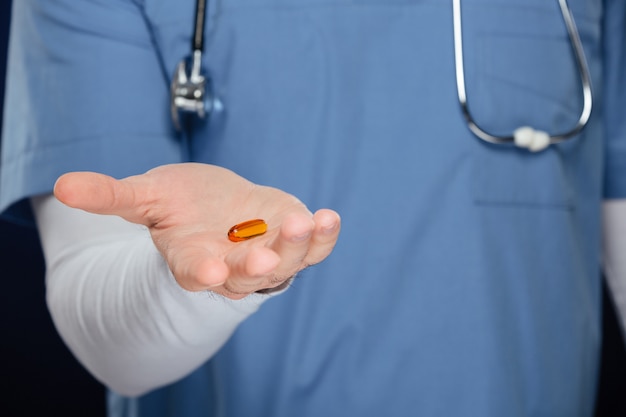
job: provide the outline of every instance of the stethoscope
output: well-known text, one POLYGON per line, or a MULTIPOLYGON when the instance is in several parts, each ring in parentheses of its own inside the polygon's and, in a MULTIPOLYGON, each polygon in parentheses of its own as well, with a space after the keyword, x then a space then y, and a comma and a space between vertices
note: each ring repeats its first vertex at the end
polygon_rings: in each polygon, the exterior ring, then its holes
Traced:
MULTIPOLYGON (((488 132, 479 126, 469 111, 465 85, 462 26, 461 0, 452 0, 453 8, 454 46, 455 70, 458 100, 464 117, 471 132, 484 141, 495 144, 512 144, 536 152, 544 149, 551 144, 562 142, 578 134, 588 123, 592 108, 592 96, 591 79, 581 40, 570 8, 566 0, 558 0, 560 9, 574 54, 575 62, 580 74, 583 99, 583 106, 579 119, 571 129, 563 133, 553 134, 527 126, 518 127, 510 136, 499 136, 488 132)), ((182 129, 183 119, 190 115, 204 119, 213 110, 221 107, 221 103, 214 95, 211 89, 211 81, 202 68, 202 56, 204 44, 204 30, 207 0, 196 0, 195 21, 191 56, 185 58, 178 65, 171 83, 171 97, 170 108, 173 123, 178 130, 182 129)))
POLYGON ((489 133, 480 127, 473 118, 468 108, 465 84, 461 20, 461 0, 453 0, 455 66, 458 98, 462 112, 471 131, 479 138, 489 143, 500 144, 513 143, 519 147, 534 151, 541 151, 551 144, 559 143, 571 138, 577 134, 585 127, 589 120, 592 108, 592 92, 590 75, 581 40, 571 11, 566 0, 558 0, 562 16, 566 26, 578 70, 580 74, 583 97, 583 107, 579 118, 574 127, 564 133, 552 134, 527 126, 519 127, 509 136, 500 136, 489 133))

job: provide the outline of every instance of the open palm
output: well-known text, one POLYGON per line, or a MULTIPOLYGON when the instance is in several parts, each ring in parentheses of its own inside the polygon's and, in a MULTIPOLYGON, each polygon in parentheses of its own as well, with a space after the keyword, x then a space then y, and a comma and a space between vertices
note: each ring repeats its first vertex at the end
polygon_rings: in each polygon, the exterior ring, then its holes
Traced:
POLYGON ((118 215, 131 222, 148 226, 156 246, 166 260, 178 283, 187 290, 196 291, 209 289, 230 298, 239 299, 253 292, 282 287, 296 273, 307 266, 320 262, 330 254, 338 237, 340 226, 339 216, 333 210, 323 209, 313 214, 294 196, 274 188, 257 185, 226 169, 211 165, 191 163, 160 166, 144 174, 117 180, 105 175, 89 172, 72 172, 60 177, 55 187, 55 195, 64 204, 93 213, 118 215), (268 233, 243 242, 235 243, 228 240, 227 233, 232 225, 256 218, 263 218, 268 224, 268 233))

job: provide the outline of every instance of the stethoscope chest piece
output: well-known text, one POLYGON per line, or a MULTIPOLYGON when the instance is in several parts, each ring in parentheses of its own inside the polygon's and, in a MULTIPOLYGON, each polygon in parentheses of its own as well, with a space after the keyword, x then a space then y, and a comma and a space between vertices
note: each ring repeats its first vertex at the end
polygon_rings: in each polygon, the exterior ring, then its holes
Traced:
POLYGON ((201 59, 202 55, 200 51, 196 50, 191 58, 184 59, 177 66, 170 87, 170 108, 172 120, 177 130, 182 130, 183 121, 187 115, 194 115, 203 120, 212 110, 214 100, 210 78, 201 72, 201 59))
POLYGON ((177 66, 170 85, 170 109, 172 121, 177 130, 182 131, 184 120, 190 118, 187 116, 195 116, 200 119, 204 119, 215 109, 221 108, 221 104, 214 96, 210 77, 202 70, 202 58, 204 47, 204 25, 206 16, 207 0, 196 0, 195 22, 192 42, 191 55, 181 61, 177 66))

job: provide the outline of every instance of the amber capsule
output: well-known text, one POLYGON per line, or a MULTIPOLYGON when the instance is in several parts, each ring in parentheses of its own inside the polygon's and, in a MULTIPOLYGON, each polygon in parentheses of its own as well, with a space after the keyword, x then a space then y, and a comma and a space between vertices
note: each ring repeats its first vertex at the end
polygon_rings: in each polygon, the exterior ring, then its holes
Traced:
POLYGON ((228 234, 228 239, 233 242, 238 242, 246 240, 264 234, 267 230, 267 225, 265 221, 261 219, 256 219, 252 220, 249 220, 235 225, 229 229, 228 234))

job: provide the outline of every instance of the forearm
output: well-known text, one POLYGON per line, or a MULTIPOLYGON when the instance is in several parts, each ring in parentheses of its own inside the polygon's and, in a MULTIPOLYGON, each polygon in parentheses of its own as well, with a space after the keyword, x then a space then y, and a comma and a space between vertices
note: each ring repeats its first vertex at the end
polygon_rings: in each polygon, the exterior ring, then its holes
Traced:
POLYGON ((78 359, 100 380, 117 392, 127 395, 137 395, 151 389, 178 379, 194 369, 216 352, 229 337, 240 322, 257 309, 264 296, 254 295, 239 301, 230 300, 209 292, 188 292, 179 287, 163 259, 155 248, 148 232, 145 228, 126 222, 116 217, 92 215, 63 206, 52 197, 36 198, 33 204, 38 222, 47 265, 47 296, 49 308, 58 331, 78 359))
POLYGON ((625 337, 626 337, 626 199, 617 199, 615 200, 606 200, 603 205, 603 266, 608 285, 612 294, 625 337))

